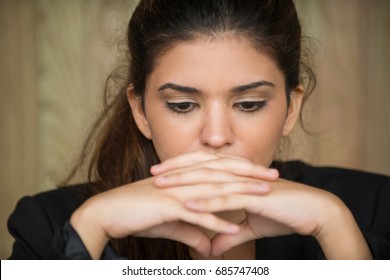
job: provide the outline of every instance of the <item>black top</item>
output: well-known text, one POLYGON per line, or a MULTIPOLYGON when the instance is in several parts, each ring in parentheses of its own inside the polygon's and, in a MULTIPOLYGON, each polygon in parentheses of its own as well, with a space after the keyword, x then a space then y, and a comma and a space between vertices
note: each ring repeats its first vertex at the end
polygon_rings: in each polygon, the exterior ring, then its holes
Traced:
MULTIPOLYGON (((67 187, 41 193, 31 197, 24 197, 18 203, 8 222, 8 228, 15 241, 10 259, 89 259, 89 255, 77 234, 67 221, 75 210, 86 198, 85 194, 88 189, 88 184, 67 187)), ((275 167, 279 169, 280 173, 283 178, 323 189, 332 193, 341 198, 353 214, 369 245, 375 259, 390 259, 390 177, 386 176, 351 170, 336 168, 313 167, 297 161, 282 163, 276 163, 275 167)), ((323 255, 320 247, 313 237, 294 235, 260 239, 256 241, 256 259, 322 259, 323 255)), ((104 259, 114 259, 118 258, 111 247, 107 246, 102 257, 104 259)))

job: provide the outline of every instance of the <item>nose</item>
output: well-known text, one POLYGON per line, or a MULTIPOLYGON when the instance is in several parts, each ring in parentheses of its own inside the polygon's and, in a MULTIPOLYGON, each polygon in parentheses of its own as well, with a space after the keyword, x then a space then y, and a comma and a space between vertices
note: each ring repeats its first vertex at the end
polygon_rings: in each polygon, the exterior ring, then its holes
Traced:
POLYGON ((234 140, 233 126, 228 112, 220 106, 215 106, 214 108, 210 108, 205 114, 203 121, 200 137, 200 140, 203 145, 210 149, 217 150, 229 146, 233 144, 234 140))

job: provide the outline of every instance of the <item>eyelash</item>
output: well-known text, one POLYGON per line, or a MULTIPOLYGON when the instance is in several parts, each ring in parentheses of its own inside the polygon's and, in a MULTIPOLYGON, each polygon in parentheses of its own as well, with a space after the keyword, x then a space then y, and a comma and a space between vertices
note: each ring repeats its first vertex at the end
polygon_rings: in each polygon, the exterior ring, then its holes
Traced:
POLYGON ((166 102, 166 107, 176 113, 183 114, 191 112, 197 105, 196 103, 190 102, 166 102), (184 107, 186 108, 179 108, 181 107, 185 106, 184 107))
POLYGON ((267 105, 267 101, 263 100, 265 101, 245 101, 239 102, 234 104, 234 106, 240 108, 238 109, 244 113, 254 113, 261 110, 262 109, 267 105), (246 104, 252 106, 252 108, 246 109, 244 108, 246 104))
MULTIPOLYGON (((243 101, 234 104, 234 107, 238 108, 241 112, 246 113, 254 113, 262 109, 267 105, 267 101, 243 101), (245 108, 245 105, 249 105, 253 107, 251 108, 245 108)), ((167 108, 178 114, 184 114, 189 113, 195 109, 195 108, 199 105, 193 102, 166 102, 166 104, 167 108)))

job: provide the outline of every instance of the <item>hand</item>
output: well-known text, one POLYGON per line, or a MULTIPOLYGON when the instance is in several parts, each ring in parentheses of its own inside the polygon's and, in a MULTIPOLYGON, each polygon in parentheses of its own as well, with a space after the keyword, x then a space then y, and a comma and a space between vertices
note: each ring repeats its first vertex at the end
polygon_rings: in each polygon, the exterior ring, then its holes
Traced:
MULTIPOLYGON (((186 209, 181 199, 187 199, 191 197, 188 193, 180 199, 182 192, 172 189, 160 190, 153 187, 153 179, 151 178, 133 184, 124 186, 96 195, 84 203, 71 217, 71 224, 76 229, 87 248, 93 258, 99 258, 104 247, 110 238, 122 238, 130 235, 146 237, 158 237, 172 239, 183 243, 195 249, 203 256, 209 256, 211 247, 209 238, 195 226, 204 227, 217 232, 232 233, 237 232, 237 227, 209 213, 195 213, 186 209)), ((192 197, 202 198, 201 194, 192 197)))
MULTIPOLYGON (((199 152, 178 157, 167 162, 171 166, 167 169, 165 164, 153 169, 155 173, 163 174, 165 179, 171 176, 181 179, 182 183, 166 188, 156 188, 155 184, 165 184, 170 181, 154 178, 150 178, 131 184, 119 187, 97 195, 85 202, 71 217, 71 223, 79 234, 93 258, 99 258, 104 247, 110 238, 119 238, 131 235, 146 237, 157 237, 175 240, 183 243, 195 249, 200 254, 206 258, 211 252, 211 243, 209 238, 200 228, 204 228, 210 231, 228 234, 232 234, 238 232, 238 226, 222 219, 211 213, 197 213, 186 208, 183 202, 190 200, 208 199, 237 193, 258 194, 266 193, 270 190, 268 185, 261 185, 255 177, 262 177, 262 173, 268 169, 262 168, 237 173, 242 174, 254 172, 252 179, 232 174, 228 171, 233 167, 228 163, 220 169, 211 168, 221 156, 199 152), (194 181, 195 178, 204 178, 200 181, 194 181), (205 181, 205 172, 209 175, 205 181), (211 161, 204 161, 205 157, 211 161), (181 166, 181 168, 172 166, 181 166)), ((242 166, 250 166, 243 161, 242 166)), ((263 177, 271 178, 273 176, 267 175, 263 177)))
MULTIPOLYGON (((151 171, 153 175, 156 175, 155 184, 157 188, 175 188, 181 186, 187 186, 183 191, 188 192, 190 186, 195 188, 198 192, 203 188, 203 194, 210 198, 210 191, 214 189, 218 191, 218 195, 224 195, 224 189, 228 190, 231 188, 235 189, 237 193, 242 193, 264 195, 270 191, 270 187, 265 180, 270 181, 278 179, 278 171, 261 166, 253 164, 248 160, 236 157, 220 155, 200 151, 195 153, 185 154, 168 160, 157 166, 152 167, 151 171), (254 184, 258 187, 252 191, 245 189, 247 184, 254 184)), ((220 217, 230 222, 239 223, 245 219, 245 213, 242 211, 223 211, 223 213, 215 213, 220 217)), ((216 233, 205 231, 211 239, 216 233)))
MULTIPOLYGON (((224 182, 217 187, 222 188, 232 182, 236 182, 238 188, 240 188, 240 182, 259 182, 264 189, 263 193, 240 192, 199 200, 190 200, 186 202, 186 208, 197 212, 216 213, 227 211, 239 213, 245 210, 246 219, 240 223, 240 232, 236 234, 229 234, 219 233, 212 240, 212 255, 217 257, 232 248, 250 240, 266 237, 278 236, 293 233, 304 235, 312 235, 320 244, 326 257, 333 259, 368 259, 372 257, 367 244, 350 211, 340 199, 334 195, 321 189, 281 179, 277 180, 278 174, 273 170, 253 164, 248 160, 239 158, 199 152, 185 155, 166 161, 151 170, 154 175, 164 175, 163 179, 156 177, 155 186, 167 188, 183 185, 191 185, 224 182), (349 237, 346 242, 345 236, 349 237)), ((210 187, 218 185, 210 184, 210 187)))
MULTIPOLYGON (((188 170, 201 169, 210 169, 219 170, 232 173, 233 174, 246 177, 245 180, 249 178, 267 181, 273 181, 279 178, 279 172, 275 169, 271 169, 258 165, 252 163, 246 159, 233 156, 214 154, 202 151, 198 151, 192 153, 184 154, 171 159, 169 159, 160 164, 156 165, 151 168, 151 173, 155 176, 163 175, 168 175, 181 172, 188 170)), ((164 186, 164 184, 157 184, 157 186, 164 186)))
POLYGON ((189 201, 185 204, 189 209, 199 212, 216 212, 229 210, 244 209, 246 213, 246 219, 241 225, 240 232, 236 234, 218 234, 212 241, 212 256, 218 256, 234 247, 251 240, 295 233, 302 235, 310 235, 316 238, 323 250, 326 257, 332 259, 368 259, 372 257, 369 249, 354 219, 349 210, 339 198, 326 191, 294 182, 279 179, 275 182, 269 182, 272 189, 270 193, 264 196, 241 194, 236 194, 199 201, 189 201), (347 241, 344 236, 348 236, 347 241))

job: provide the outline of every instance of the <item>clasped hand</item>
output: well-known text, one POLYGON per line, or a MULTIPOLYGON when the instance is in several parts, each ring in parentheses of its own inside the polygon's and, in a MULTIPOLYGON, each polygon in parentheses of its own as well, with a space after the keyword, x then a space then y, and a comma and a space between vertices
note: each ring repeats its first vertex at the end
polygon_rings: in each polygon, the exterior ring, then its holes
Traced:
POLYGON ((217 257, 234 247, 251 240, 266 237, 278 236, 293 233, 308 235, 315 233, 320 224, 319 217, 313 215, 323 212, 322 203, 325 197, 331 195, 323 191, 296 183, 280 179, 278 171, 254 164, 245 159, 206 153, 207 152, 198 152, 180 156, 166 161, 158 166, 154 166, 151 170, 155 177, 154 182, 155 187, 172 191, 183 204, 185 210, 189 210, 198 215, 193 222, 181 223, 170 238, 183 242, 196 250, 203 256, 217 257), (209 229, 207 237, 197 226, 209 229), (228 217, 222 214, 228 210, 228 217), (217 216, 212 214, 223 212, 217 216), (211 235, 209 231, 215 231, 211 235))
POLYGON ((92 256, 98 258, 109 238, 122 238, 130 235, 143 237, 172 239, 185 244, 197 251, 203 257, 217 257, 237 246, 251 240, 294 233, 314 236, 320 243, 326 253, 330 252, 330 257, 345 257, 334 253, 337 249, 338 233, 357 235, 357 239, 351 239, 352 247, 364 243, 359 230, 345 205, 334 195, 320 189, 281 179, 277 171, 253 163, 246 159, 203 152, 194 152, 169 159, 151 168, 152 177, 104 192, 93 197, 84 203, 74 214, 71 220, 92 256), (350 231, 346 232, 337 224, 351 224, 350 231), (338 226, 336 231, 331 225, 338 226))

